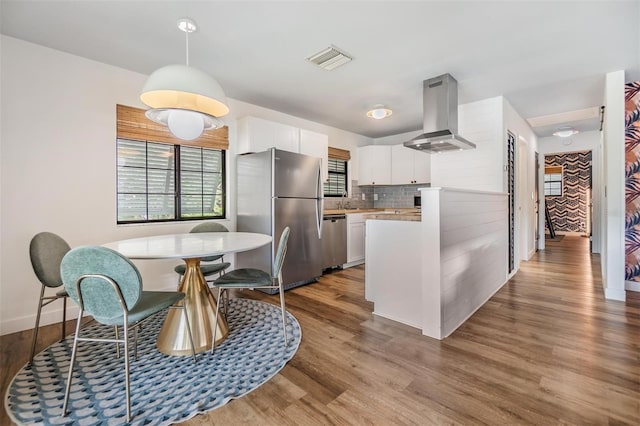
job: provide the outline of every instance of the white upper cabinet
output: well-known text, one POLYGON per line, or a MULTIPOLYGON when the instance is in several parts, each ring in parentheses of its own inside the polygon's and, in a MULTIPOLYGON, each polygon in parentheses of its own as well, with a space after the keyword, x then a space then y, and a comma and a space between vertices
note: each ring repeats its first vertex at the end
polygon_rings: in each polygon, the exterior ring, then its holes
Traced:
POLYGON ((393 145, 391 149, 391 184, 398 185, 417 184, 430 182, 430 155, 405 147, 401 145, 393 145))
POLYGON ((358 147, 359 164, 358 171, 358 185, 387 185, 391 184, 391 146, 387 145, 368 145, 370 146, 358 147))
POLYGON ((328 181, 328 135, 323 134, 303 129, 300 129, 299 134, 299 153, 319 158, 321 159, 322 170, 323 174, 323 181, 328 181))
POLYGON ((283 150, 294 152, 298 152, 299 146, 299 129, 295 127, 254 117, 247 116, 242 118, 237 121, 238 129, 238 153, 261 152, 273 147, 283 150))

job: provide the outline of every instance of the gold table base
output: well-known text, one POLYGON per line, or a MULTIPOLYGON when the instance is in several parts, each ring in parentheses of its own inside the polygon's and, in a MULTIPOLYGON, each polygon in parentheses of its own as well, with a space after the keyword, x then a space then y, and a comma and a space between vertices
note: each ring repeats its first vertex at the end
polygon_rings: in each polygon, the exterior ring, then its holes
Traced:
MULTIPOLYGON (((200 268, 200 258, 185 259, 186 269, 178 290, 186 294, 183 300, 191 329, 195 352, 199 353, 211 349, 212 345, 216 311, 216 302, 208 286, 200 268)), ((157 339, 157 347, 160 352, 169 355, 188 356, 192 353, 183 310, 170 309, 157 339)), ((229 332, 223 316, 219 314, 218 321, 218 329, 216 335, 216 346, 224 340, 229 332)))

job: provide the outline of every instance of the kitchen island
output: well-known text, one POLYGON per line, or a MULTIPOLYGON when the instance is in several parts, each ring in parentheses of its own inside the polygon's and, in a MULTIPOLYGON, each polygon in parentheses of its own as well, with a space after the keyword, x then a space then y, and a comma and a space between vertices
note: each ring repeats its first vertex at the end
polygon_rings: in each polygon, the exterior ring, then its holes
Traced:
POLYGON ((440 339, 447 337, 491 297, 507 280, 507 255, 508 245, 507 222, 507 194, 446 188, 424 188, 420 190, 422 198, 422 211, 419 220, 396 220, 395 215, 369 215, 366 221, 366 250, 365 297, 374 303, 374 314, 421 329, 424 335, 440 339))

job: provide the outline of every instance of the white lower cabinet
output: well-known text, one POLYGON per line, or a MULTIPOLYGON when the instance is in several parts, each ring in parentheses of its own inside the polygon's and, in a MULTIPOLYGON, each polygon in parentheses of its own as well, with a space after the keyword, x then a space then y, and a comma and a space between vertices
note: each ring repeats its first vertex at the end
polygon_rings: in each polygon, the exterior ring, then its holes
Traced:
POLYGON ((350 267, 364 263, 365 257, 365 221, 363 213, 356 213, 352 214, 347 214, 347 263, 343 267, 350 267))

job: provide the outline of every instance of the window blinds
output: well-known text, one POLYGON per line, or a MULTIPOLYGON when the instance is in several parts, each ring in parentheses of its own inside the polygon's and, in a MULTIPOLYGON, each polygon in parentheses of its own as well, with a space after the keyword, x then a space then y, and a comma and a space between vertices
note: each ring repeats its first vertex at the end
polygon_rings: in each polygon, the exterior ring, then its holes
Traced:
POLYGON ((168 143, 176 145, 184 145, 224 150, 228 150, 228 127, 225 126, 219 129, 211 130, 204 132, 199 138, 189 141, 182 140, 174 136, 166 127, 156 123, 146 118, 144 114, 145 110, 137 108, 121 105, 117 105, 117 138, 122 139, 139 140, 168 143))

